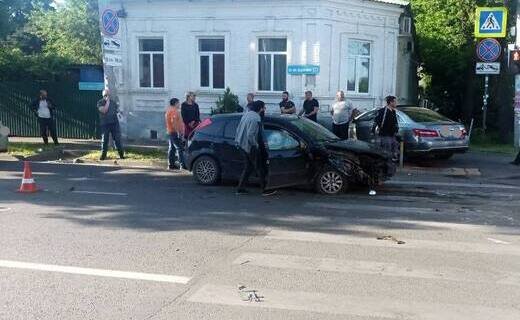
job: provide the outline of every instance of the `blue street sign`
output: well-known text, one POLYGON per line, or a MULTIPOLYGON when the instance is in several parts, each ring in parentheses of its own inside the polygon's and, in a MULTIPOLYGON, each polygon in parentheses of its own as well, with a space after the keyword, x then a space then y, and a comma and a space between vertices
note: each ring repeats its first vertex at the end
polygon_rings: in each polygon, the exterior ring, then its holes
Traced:
POLYGON ((101 91, 103 90, 105 86, 104 82, 79 82, 79 90, 86 91, 101 91))
POLYGON ((475 37, 480 38, 485 37, 489 37, 502 38, 506 36, 507 18, 507 9, 504 7, 496 7, 490 8, 480 7, 476 9, 475 32, 475 37))
POLYGON ((119 30, 119 20, 117 16, 116 12, 110 9, 108 9, 103 12, 101 19, 102 19, 102 25, 104 33, 108 35, 112 35, 112 36, 117 34, 119 30))
POLYGON ((293 75, 318 75, 320 72, 320 66, 316 65, 289 65, 288 68, 288 74, 293 75))
POLYGON ((481 40, 477 46, 477 55, 480 60, 484 62, 495 62, 500 57, 502 49, 499 42, 495 39, 489 38, 487 39, 481 40))

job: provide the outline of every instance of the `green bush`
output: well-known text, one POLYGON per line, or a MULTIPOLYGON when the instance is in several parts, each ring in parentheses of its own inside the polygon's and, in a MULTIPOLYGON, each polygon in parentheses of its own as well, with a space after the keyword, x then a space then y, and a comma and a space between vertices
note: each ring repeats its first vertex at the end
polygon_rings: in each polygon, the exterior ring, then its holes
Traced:
POLYGON ((219 96, 218 100, 215 102, 217 107, 211 110, 211 115, 216 114, 231 113, 238 112, 239 107, 240 107, 239 103, 239 99, 237 95, 231 92, 229 86, 225 91, 223 95, 219 96))

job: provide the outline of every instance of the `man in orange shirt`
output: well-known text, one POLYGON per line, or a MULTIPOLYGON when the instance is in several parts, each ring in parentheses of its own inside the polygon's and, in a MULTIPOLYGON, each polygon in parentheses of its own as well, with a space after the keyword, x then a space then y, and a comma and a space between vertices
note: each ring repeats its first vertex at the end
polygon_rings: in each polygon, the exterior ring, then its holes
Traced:
POLYGON ((175 98, 170 99, 170 104, 166 111, 165 116, 165 120, 167 132, 169 136, 168 163, 168 168, 171 170, 175 170, 183 168, 186 168, 184 160, 183 140, 184 130, 184 125, 180 110, 180 104, 179 99, 175 98), (176 159, 179 162, 176 165, 176 159))

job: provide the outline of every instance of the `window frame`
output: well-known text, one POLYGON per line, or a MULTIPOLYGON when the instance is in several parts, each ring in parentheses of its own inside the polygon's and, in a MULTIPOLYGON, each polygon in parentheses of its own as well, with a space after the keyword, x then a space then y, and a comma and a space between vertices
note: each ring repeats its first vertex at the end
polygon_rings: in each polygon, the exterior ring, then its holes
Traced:
POLYGON ((287 67, 289 63, 289 41, 287 36, 272 36, 266 35, 264 36, 258 36, 256 39, 256 54, 255 58, 256 62, 256 84, 257 92, 264 93, 280 93, 287 90, 287 83, 288 79, 287 74, 287 67), (277 55, 281 55, 285 56, 285 62, 286 66, 284 70, 285 76, 285 82, 284 89, 280 90, 274 90, 274 57, 277 55), (270 56, 271 61, 270 76, 270 90, 264 90, 260 89, 260 80, 259 82, 260 75, 260 65, 259 61, 260 55, 266 55, 270 56), (286 41, 286 51, 260 51, 260 39, 282 39, 286 41))
POLYGON ((362 39, 348 39, 346 47, 346 60, 345 62, 347 67, 345 77, 345 91, 350 94, 357 95, 371 95, 372 83, 373 57, 374 42, 370 40, 362 39), (368 59, 369 64, 368 73, 368 88, 367 92, 359 92, 360 80, 360 74, 359 70, 361 66, 362 59, 368 59), (352 42, 356 42, 364 44, 367 43, 370 45, 370 51, 369 55, 351 54, 349 51, 349 47, 352 42), (355 90, 348 90, 348 83, 350 72, 350 66, 349 61, 352 57, 355 62, 355 68, 354 72, 355 80, 355 90))
POLYGON ((166 47, 166 42, 165 37, 161 36, 138 36, 137 39, 137 86, 139 89, 152 90, 163 90, 167 88, 166 66, 167 62, 166 47), (154 59, 153 55, 161 54, 163 59, 162 65, 163 69, 163 86, 154 86, 154 59), (147 55, 150 59, 150 86, 141 86, 141 55, 147 55), (141 51, 140 45, 142 40, 161 40, 163 46, 162 51, 141 51))
POLYGON ((225 90, 226 86, 227 78, 226 69, 227 71, 227 52, 226 48, 227 42, 225 36, 198 36, 196 39, 196 43, 198 55, 197 66, 198 64, 198 86, 201 90, 212 91, 220 91, 225 90), (224 64, 223 68, 224 74, 224 86, 221 88, 215 88, 213 81, 213 63, 214 55, 223 55, 224 59, 224 64), (224 41, 224 51, 200 51, 200 40, 214 40, 219 39, 224 41), (209 79, 208 86, 202 86, 202 83, 201 72, 202 74, 201 57, 207 56, 209 61, 209 73, 208 75, 209 79))

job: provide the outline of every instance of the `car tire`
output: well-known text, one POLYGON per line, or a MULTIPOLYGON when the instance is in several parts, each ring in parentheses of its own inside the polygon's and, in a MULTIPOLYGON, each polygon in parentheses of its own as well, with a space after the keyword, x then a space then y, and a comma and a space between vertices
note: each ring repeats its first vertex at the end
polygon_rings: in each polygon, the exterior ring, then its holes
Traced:
POLYGON ((315 184, 315 188, 317 192, 326 195, 336 195, 344 192, 347 188, 347 180, 345 176, 338 171, 330 167, 326 167, 320 171, 316 177, 315 184))
POLYGON ((209 156, 202 156, 197 159, 193 165, 192 173, 193 171, 193 176, 197 183, 204 185, 216 185, 220 178, 220 167, 216 160, 209 156))

